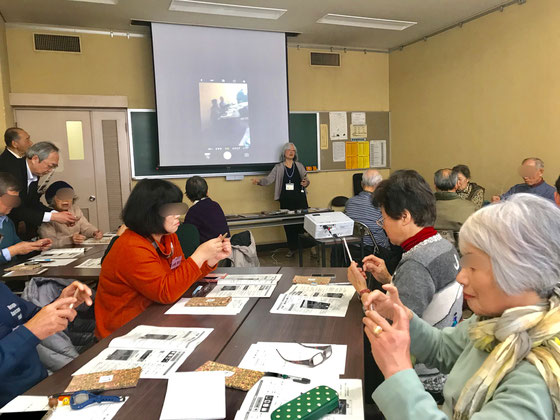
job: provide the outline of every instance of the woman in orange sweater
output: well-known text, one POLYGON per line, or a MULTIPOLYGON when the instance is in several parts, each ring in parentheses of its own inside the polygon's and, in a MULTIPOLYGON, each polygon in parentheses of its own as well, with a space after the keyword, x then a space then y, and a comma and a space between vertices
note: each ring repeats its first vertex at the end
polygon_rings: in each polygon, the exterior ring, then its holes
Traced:
POLYGON ((96 334, 97 338, 104 338, 141 313, 153 302, 167 304, 177 301, 193 283, 214 269, 218 262, 231 254, 231 245, 228 239, 221 236, 201 244, 189 258, 185 259, 181 246, 175 233, 179 225, 179 215, 184 214, 187 208, 186 204, 182 203, 182 193, 179 188, 170 182, 154 179, 143 179, 135 186, 123 210, 123 221, 128 228, 115 243, 103 261, 95 302, 96 334))

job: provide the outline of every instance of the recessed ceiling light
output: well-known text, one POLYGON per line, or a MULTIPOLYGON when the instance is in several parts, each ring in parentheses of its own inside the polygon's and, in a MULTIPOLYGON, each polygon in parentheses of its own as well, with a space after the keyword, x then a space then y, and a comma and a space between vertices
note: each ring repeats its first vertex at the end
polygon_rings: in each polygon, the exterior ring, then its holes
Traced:
POLYGON ((245 17, 267 19, 279 19, 288 9, 281 9, 258 7, 229 4, 225 4, 208 2, 191 0, 172 0, 170 5, 169 10, 187 12, 219 15, 245 17))
POLYGON ((82 2, 93 3, 104 4, 115 5, 117 4, 119 0, 68 0, 71 1, 82 2))
POLYGON ((371 28, 391 30, 403 30, 416 24, 416 22, 393 20, 374 18, 364 17, 333 14, 328 14, 317 20, 317 23, 321 23, 338 25, 371 28))

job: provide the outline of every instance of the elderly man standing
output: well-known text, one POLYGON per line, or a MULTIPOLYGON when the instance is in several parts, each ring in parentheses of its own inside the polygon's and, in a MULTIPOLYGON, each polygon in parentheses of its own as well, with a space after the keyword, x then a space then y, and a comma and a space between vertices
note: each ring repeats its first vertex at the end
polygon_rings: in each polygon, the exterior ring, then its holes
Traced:
POLYGON ((4 152, 0 156, 0 172, 13 172, 13 168, 20 164, 20 159, 24 156, 26 152, 33 144, 30 139, 30 135, 23 129, 15 127, 11 127, 6 130, 4 134, 4 138, 6 145, 4 152))
POLYGON ((543 178, 544 168, 544 163, 540 158, 534 157, 523 159, 519 172, 523 179, 524 183, 515 185, 512 187, 505 193, 499 196, 492 196, 492 202, 497 202, 506 199, 512 195, 518 193, 528 193, 537 195, 550 200, 554 201, 554 196, 555 188, 545 182, 543 178))
POLYGON ((435 172, 434 177, 434 183, 437 190, 435 194, 436 202, 436 220, 434 226, 436 230, 458 232, 468 217, 476 211, 476 206, 472 201, 464 200, 457 194, 458 177, 458 173, 448 168, 444 168, 435 172))
POLYGON ((39 142, 30 147, 26 153, 26 157, 22 159, 11 169, 5 170, 14 176, 21 186, 19 195, 21 200, 21 205, 13 210, 9 216, 18 228, 18 232, 22 240, 28 240, 36 236, 38 227, 41 223, 50 221, 72 225, 76 220, 74 216, 68 211, 62 212, 57 212, 42 204, 40 200, 40 194, 38 191, 38 181, 40 177, 48 174, 58 166, 59 158, 59 150, 53 143, 47 142, 39 142), (25 226, 22 230, 18 224, 23 221, 25 226))

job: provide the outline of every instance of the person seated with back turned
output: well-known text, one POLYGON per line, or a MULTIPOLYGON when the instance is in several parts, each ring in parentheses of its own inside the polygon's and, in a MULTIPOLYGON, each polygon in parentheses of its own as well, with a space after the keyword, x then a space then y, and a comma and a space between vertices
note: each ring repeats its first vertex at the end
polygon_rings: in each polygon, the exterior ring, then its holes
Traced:
MULTIPOLYGON (((392 247, 383 228, 376 223, 381 217, 381 210, 372 204, 373 194, 377 186, 383 179, 379 172, 374 169, 368 169, 363 173, 361 183, 362 187, 362 191, 348 200, 345 206, 345 214, 355 221, 361 222, 367 226, 371 232, 378 247, 378 256, 385 260, 387 266, 390 272, 393 272, 400 259, 401 252, 395 252, 392 247)), ((375 249, 372 240, 368 234, 363 238, 364 244, 364 251, 367 255, 373 254, 375 249)))
POLYGON ((4 172, 0 172, 0 246, 1 250, 0 257, 0 266, 12 261, 14 257, 28 254, 32 252, 46 250, 50 248, 53 242, 49 239, 43 239, 35 241, 22 241, 18 236, 13 222, 7 215, 20 204, 19 191, 19 184, 13 175, 4 172))
POLYGON ((463 164, 459 164, 452 168, 453 172, 457 173, 458 180, 457 185, 457 193, 461 199, 472 201, 475 206, 476 210, 480 209, 484 203, 484 197, 485 189, 481 186, 471 181, 471 175, 469 167, 463 164))
POLYGON ((4 138, 6 146, 4 152, 0 156, 0 172, 13 172, 14 165, 17 166, 20 159, 24 156, 26 152, 33 144, 28 133, 23 129, 15 127, 9 127, 4 134, 4 138))
POLYGON ((123 209, 122 219, 127 228, 115 242, 102 263, 95 303, 96 333, 97 338, 103 338, 131 320, 141 313, 154 302, 166 304, 174 302, 181 297, 194 282, 214 269, 219 261, 230 255, 231 245, 229 240, 221 236, 201 244, 189 258, 185 259, 180 243, 175 233, 180 223, 179 217, 186 212, 187 205, 182 202, 183 194, 178 187, 167 181, 156 179, 142 179, 133 189, 123 209))
POLYGON ((48 187, 45 193, 45 199, 52 208, 59 212, 68 211, 73 214, 76 219, 76 223, 71 226, 53 222, 44 223, 40 226, 38 232, 41 238, 50 238, 53 242, 53 246, 58 247, 74 244, 82 244, 86 238, 91 238, 100 239, 104 234, 89 222, 85 217, 79 206, 75 204, 76 198, 74 191, 71 185, 63 181, 56 181, 48 187))
POLYGON ((225 234, 229 234, 229 230, 224 213, 219 204, 208 197, 208 185, 204 178, 197 176, 187 179, 185 188, 187 197, 193 204, 188 210, 185 218, 184 223, 192 224, 198 229, 201 243, 225 234))
POLYGON ((436 189, 435 195, 436 203, 436 218, 434 228, 439 231, 444 230, 458 232, 469 216, 476 211, 475 204, 467 200, 462 200, 456 192, 458 181, 457 173, 448 168, 435 171, 434 178, 434 182, 436 189))
POLYGON ((36 347, 44 339, 67 328, 69 322, 73 321, 77 314, 75 308, 84 302, 90 307, 92 303, 91 290, 82 283, 75 281, 65 288, 54 302, 41 308, 13 294, 5 284, 0 281, 0 378, 0 408, 17 396, 22 394, 48 376, 47 371, 41 362, 36 347))
MULTIPOLYGON (((462 297, 461 290, 455 280, 460 267, 458 255, 451 243, 441 237, 433 227, 436 217, 436 207, 435 198, 427 182, 415 170, 398 170, 378 185, 374 193, 374 199, 381 209, 382 217, 378 222, 385 230, 391 243, 402 246, 404 252, 393 276, 390 275, 383 260, 373 255, 363 258, 364 270, 371 272, 377 281, 383 284, 392 283, 397 289, 404 304, 431 325, 441 328, 455 325, 462 317, 462 297)), ((442 373, 418 363, 415 368, 426 390, 438 397, 441 392, 446 378, 442 373)), ((358 268, 356 263, 352 262, 348 270, 348 277, 361 296, 370 292, 366 284, 365 273, 358 268)))
POLYGON ((39 178, 50 173, 58 167, 59 157, 59 150, 57 146, 49 142, 39 142, 30 147, 26 153, 26 157, 18 161, 14 167, 6 171, 13 175, 19 183, 21 187, 20 193, 21 205, 12 212, 10 216, 15 226, 19 228, 20 222, 24 222, 25 226, 20 235, 23 239, 27 240, 36 236, 39 225, 43 222, 51 222, 63 223, 67 225, 71 225, 76 222, 74 215, 67 211, 61 212, 54 211, 41 203, 40 199, 41 195, 38 189, 39 178))
POLYGON ((512 187, 505 193, 499 196, 496 195, 492 197, 492 202, 497 202, 508 198, 514 194, 519 193, 528 193, 537 195, 550 200, 554 202, 554 196, 555 188, 545 182, 543 178, 544 168, 544 163, 540 158, 534 157, 530 157, 523 160, 518 172, 522 176, 524 183, 522 184, 517 184, 512 187))
POLYGON ((560 272, 560 210, 548 200, 529 194, 517 194, 504 202, 483 208, 472 215, 460 230, 461 267, 457 280, 463 286, 465 298, 474 315, 454 328, 436 329, 423 321, 399 299, 399 292, 391 285, 384 285, 387 295, 377 290, 362 298, 363 306, 376 310, 368 310, 364 319, 366 333, 371 342, 371 351, 386 380, 373 392, 373 400, 387 419, 426 419, 551 420, 560 418, 560 354, 559 350, 560 322, 560 288, 558 283, 560 272), (444 390, 445 401, 440 408, 423 389, 411 365, 411 355, 423 362, 449 374, 444 390), (391 326, 386 319, 394 321, 391 326))

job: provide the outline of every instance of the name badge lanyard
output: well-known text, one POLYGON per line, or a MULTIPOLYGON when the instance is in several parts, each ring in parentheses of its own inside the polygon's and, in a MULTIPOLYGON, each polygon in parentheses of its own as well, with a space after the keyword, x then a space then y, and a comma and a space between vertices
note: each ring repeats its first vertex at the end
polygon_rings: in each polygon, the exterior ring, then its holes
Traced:
MULTIPOLYGON (((288 177, 288 182, 286 185, 286 190, 288 191, 292 191, 295 189, 292 180, 296 167, 296 165, 294 164, 291 169, 291 175, 290 172, 289 173, 288 169, 285 165, 284 167, 286 174, 288 177)), ((304 190, 302 185, 301 190, 301 192, 304 193, 304 190)))

